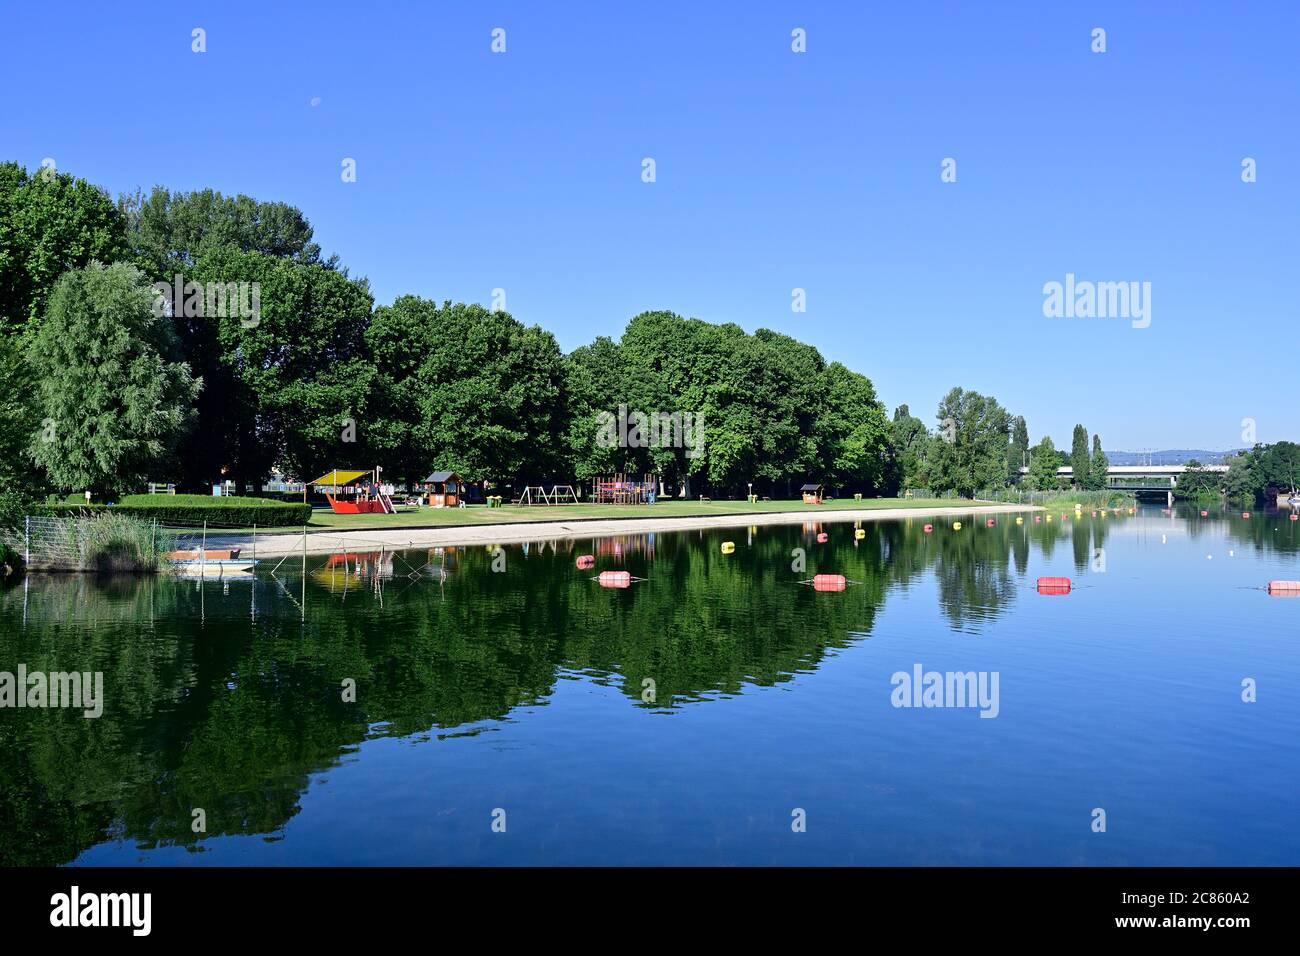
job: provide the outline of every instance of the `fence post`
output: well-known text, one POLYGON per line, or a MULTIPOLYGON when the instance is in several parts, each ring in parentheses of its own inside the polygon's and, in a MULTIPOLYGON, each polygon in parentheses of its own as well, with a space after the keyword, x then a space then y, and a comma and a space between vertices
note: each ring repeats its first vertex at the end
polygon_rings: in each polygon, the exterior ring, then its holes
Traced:
POLYGON ((253 536, 252 559, 255 566, 256 560, 257 529, 256 523, 253 526, 253 536))
POLYGON ((204 577, 206 572, 206 533, 207 521, 204 519, 203 526, 201 549, 201 558, 200 562, 201 566, 201 577, 204 577))

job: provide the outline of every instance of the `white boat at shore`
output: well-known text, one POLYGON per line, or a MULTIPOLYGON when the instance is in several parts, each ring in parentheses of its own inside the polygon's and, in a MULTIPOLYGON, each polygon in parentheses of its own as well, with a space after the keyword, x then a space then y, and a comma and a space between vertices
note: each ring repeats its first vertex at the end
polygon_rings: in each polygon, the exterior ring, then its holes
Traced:
POLYGON ((207 577, 218 578, 229 576, 248 577, 254 569, 257 562, 250 559, 217 559, 204 561, 189 560, 172 562, 171 569, 176 575, 187 578, 207 577))

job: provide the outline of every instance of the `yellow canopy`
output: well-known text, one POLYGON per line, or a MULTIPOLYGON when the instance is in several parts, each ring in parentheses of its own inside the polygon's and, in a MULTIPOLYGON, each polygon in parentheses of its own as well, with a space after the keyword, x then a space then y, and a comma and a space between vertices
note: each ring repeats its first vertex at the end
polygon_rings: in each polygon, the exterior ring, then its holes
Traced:
POLYGON ((363 471, 357 470, 341 470, 335 469, 309 483, 313 485, 340 486, 347 485, 362 477, 373 473, 368 470, 363 471))

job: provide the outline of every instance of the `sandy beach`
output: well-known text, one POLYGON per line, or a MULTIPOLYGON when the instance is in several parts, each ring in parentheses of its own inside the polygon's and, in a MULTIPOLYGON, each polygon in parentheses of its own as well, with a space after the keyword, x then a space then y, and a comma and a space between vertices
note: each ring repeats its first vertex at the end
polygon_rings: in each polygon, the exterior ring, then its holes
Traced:
MULTIPOLYGON (((305 551, 309 556, 349 551, 522 543, 556 539, 582 539, 640 533, 797 524, 808 522, 869 522, 913 518, 1010 513, 1043 510, 1027 504, 960 505, 948 508, 907 508, 901 509, 837 508, 810 514, 806 511, 662 518, 576 518, 511 524, 441 527, 308 531, 305 537, 305 551)), ((304 534, 283 533, 258 535, 255 546, 257 559, 279 558, 304 552, 304 534)), ((252 557, 255 550, 252 534, 207 535, 208 548, 240 548, 244 557, 252 557)))

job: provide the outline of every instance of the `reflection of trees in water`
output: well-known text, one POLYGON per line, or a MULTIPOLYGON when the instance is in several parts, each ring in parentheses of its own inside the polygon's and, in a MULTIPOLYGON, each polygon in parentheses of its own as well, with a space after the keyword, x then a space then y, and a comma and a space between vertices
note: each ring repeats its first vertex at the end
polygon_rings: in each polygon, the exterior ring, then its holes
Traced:
POLYGON ((630 542, 598 566, 623 568, 649 580, 624 590, 603 589, 573 565, 573 549, 507 549, 507 573, 494 574, 485 549, 465 549, 445 582, 394 575, 378 593, 368 586, 343 594, 308 581, 306 622, 291 597, 264 576, 257 585, 255 623, 249 583, 207 584, 149 578, 101 581, 85 576, 40 576, 0 594, 0 669, 104 671, 107 702, 101 719, 85 720, 77 710, 0 711, 0 864, 66 862, 87 847, 114 837, 149 845, 197 845, 190 810, 205 809, 208 835, 274 833, 295 813, 310 774, 331 766, 368 736, 468 728, 552 695, 559 671, 578 670, 619 687, 633 707, 670 707, 780 682, 819 666, 828 649, 844 646, 872 628, 888 587, 904 588, 933 566, 943 613, 955 628, 969 629, 997 615, 1015 594, 1009 563, 1026 568, 1030 541, 1051 542, 1059 530, 1001 520, 997 528, 923 534, 920 521, 869 524, 856 542, 848 525, 832 525, 830 545, 788 528, 761 528, 732 556, 719 553, 722 539, 746 540, 745 532, 659 535, 652 550, 630 542), (840 573, 857 583, 841 594, 819 593, 797 583, 817 573, 840 573), (342 702, 341 681, 357 681, 357 703, 342 702), (792 547, 806 549, 806 571, 792 572, 792 547), (655 680, 656 702, 642 704, 642 679, 655 680))

